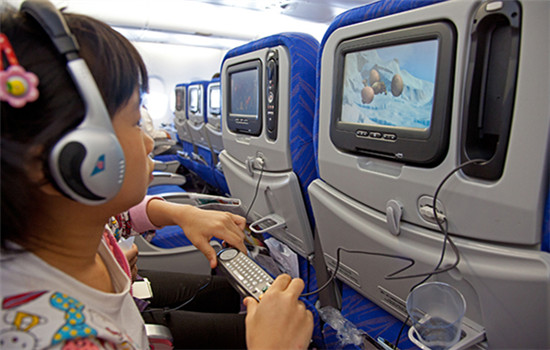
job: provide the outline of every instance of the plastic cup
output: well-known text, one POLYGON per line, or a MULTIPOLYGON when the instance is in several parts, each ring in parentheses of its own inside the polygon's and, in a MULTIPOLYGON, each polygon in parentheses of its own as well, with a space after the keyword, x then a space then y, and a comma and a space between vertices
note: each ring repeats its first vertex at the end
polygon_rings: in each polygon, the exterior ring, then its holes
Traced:
POLYGON ((131 236, 126 239, 123 238, 122 237, 118 243, 119 247, 124 251, 125 251, 129 250, 132 246, 134 242, 135 237, 133 236, 131 236))
POLYGON ((416 287, 407 297, 406 305, 407 311, 413 324, 409 332, 409 338, 416 344, 425 349, 427 347, 433 350, 440 349, 448 349, 459 341, 461 333, 461 328, 462 320, 466 310, 466 303, 462 294, 455 288, 445 283, 437 282, 429 282, 416 287), (419 345, 425 345, 425 348, 419 345))

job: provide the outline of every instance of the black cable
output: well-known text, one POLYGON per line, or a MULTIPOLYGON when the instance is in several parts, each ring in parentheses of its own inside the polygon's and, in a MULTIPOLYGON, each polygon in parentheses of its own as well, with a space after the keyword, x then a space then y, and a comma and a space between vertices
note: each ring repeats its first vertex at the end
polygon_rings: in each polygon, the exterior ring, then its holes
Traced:
POLYGON ((211 273, 209 278, 208 281, 197 290, 194 295, 181 304, 173 308, 153 308, 142 311, 142 313, 158 311, 163 311, 164 314, 170 313, 174 311, 176 311, 182 308, 193 301, 200 292, 209 286, 213 279, 213 273, 211 273))
POLYGON ((365 251, 351 250, 341 247, 337 247, 335 268, 329 279, 320 287, 316 290, 308 293, 304 293, 300 295, 302 297, 309 296, 317 293, 325 289, 336 277, 339 268, 340 262, 340 252, 344 251, 348 253, 359 254, 371 255, 406 260, 410 262, 410 264, 390 274, 385 276, 385 279, 395 279, 394 275, 406 270, 411 267, 415 264, 414 260, 410 258, 402 256, 389 254, 372 252, 365 251))
MULTIPOLYGON (((448 173, 440 183, 436 189, 432 203, 432 207, 434 218, 440 230, 444 235, 442 250, 440 257, 440 259, 433 272, 425 277, 422 281, 416 284, 410 289, 409 293, 419 286, 426 282, 433 274, 447 271, 457 266, 460 261, 460 255, 458 249, 448 234, 448 220, 443 219, 445 226, 444 228, 438 217, 436 208, 438 195, 443 186, 446 182, 453 174, 467 166, 473 164, 479 164, 481 165, 488 161, 483 159, 474 159, 461 164, 448 173), (446 242, 448 241, 456 257, 456 261, 449 268, 437 271, 443 262, 446 249, 446 242)), ((402 333, 410 317, 408 314, 401 327, 395 342, 393 349, 396 350, 402 333)))
POLYGON ((262 167, 261 165, 259 177, 257 182, 254 195, 252 200, 249 206, 245 215, 245 218, 248 222, 248 216, 255 201, 257 197, 260 185, 261 180, 263 175, 264 167, 264 165, 262 161, 262 167))
MULTIPOLYGON (((335 268, 331 276, 324 285, 312 292, 300 294, 301 297, 309 296, 317 293, 325 289, 336 277, 340 262, 340 251, 344 251, 350 253, 372 255, 392 258, 410 261, 410 264, 383 277, 387 280, 392 280, 413 278, 420 277, 425 277, 423 280, 413 286, 410 290, 411 291, 420 285, 424 283, 435 274, 446 272, 456 267, 460 261, 460 255, 458 249, 448 234, 448 223, 446 218, 439 219, 436 208, 437 198, 443 186, 453 174, 467 166, 473 164, 482 164, 487 161, 483 159, 474 159, 461 164, 448 173, 439 184, 433 198, 432 207, 434 218, 440 230, 444 235, 442 250, 437 264, 433 271, 403 276, 395 276, 398 274, 412 267, 415 263, 414 259, 396 255, 363 251, 349 250, 342 247, 337 247, 335 268), (445 256, 447 241, 449 243, 456 257, 454 263, 444 268, 440 268, 445 256), (443 222, 445 226, 441 223, 443 222)), ((396 349, 404 327, 408 321, 409 317, 408 315, 398 334, 394 347, 396 349)))

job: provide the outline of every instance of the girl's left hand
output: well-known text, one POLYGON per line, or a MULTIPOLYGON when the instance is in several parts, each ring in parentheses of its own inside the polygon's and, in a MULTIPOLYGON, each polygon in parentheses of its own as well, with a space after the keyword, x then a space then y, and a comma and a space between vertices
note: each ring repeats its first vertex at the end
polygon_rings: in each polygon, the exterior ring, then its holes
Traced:
POLYGON ((176 225, 180 226, 189 240, 204 254, 209 261, 211 268, 215 268, 217 264, 216 252, 209 242, 214 237, 223 240, 232 246, 246 253, 247 251, 243 241, 245 236, 243 231, 246 225, 246 221, 244 217, 227 212, 201 209, 193 206, 180 204, 159 200, 151 200, 148 205, 147 209, 147 213, 151 222, 157 226, 176 225))

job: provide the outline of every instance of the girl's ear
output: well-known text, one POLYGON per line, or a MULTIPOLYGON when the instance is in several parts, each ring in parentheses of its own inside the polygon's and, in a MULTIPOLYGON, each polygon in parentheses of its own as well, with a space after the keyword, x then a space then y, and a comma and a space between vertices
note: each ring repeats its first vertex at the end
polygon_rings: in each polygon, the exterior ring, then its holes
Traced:
POLYGON ((26 169, 27 175, 31 183, 36 184, 40 191, 48 195, 59 196, 63 196, 48 179, 45 175, 43 158, 42 154, 44 151, 44 147, 40 145, 41 146, 35 146, 31 148, 28 155, 28 159, 26 169))

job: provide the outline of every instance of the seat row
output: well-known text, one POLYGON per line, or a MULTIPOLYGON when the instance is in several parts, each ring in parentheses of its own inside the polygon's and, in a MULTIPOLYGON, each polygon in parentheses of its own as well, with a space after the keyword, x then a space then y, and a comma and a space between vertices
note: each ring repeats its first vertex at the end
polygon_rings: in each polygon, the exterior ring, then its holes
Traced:
MULTIPOLYGON (((250 236, 259 241, 273 237, 297 254, 299 276, 306 281, 306 292, 313 292, 336 270, 337 282, 329 287, 319 304, 336 306, 353 323, 374 338, 382 337, 403 349, 416 347, 409 337, 405 304, 410 288, 428 279, 452 284, 462 293, 468 306, 458 349, 478 344, 491 348, 516 347, 549 348, 550 338, 546 328, 550 322, 550 198, 548 191, 550 108, 544 96, 550 95, 549 77, 550 45, 541 33, 548 32, 548 2, 430 0, 416 1, 382 0, 345 12, 333 21, 320 44, 311 36, 299 33, 284 33, 263 38, 228 51, 222 62, 220 80, 178 85, 175 123, 182 146, 181 163, 227 196, 250 224, 250 236), (390 276, 403 268, 402 258, 412 259, 415 265, 395 279, 390 276), (445 254, 450 237, 456 249, 445 254), (220 105, 205 103, 211 95, 220 105)), ((317 319, 314 341, 321 347, 343 347, 335 330, 317 319)), ((160 252, 167 264, 175 262, 179 247, 160 252)), ((319 303, 319 294, 303 298, 309 304, 319 303)))

